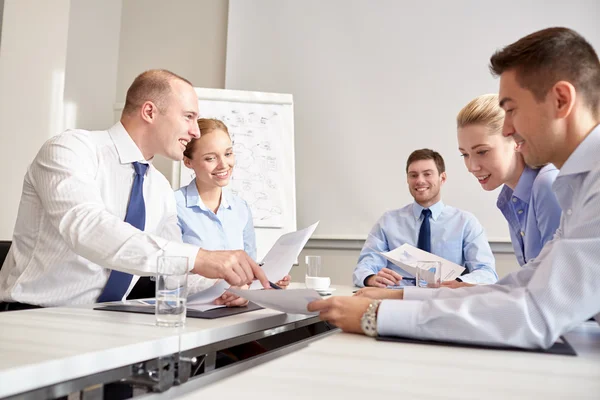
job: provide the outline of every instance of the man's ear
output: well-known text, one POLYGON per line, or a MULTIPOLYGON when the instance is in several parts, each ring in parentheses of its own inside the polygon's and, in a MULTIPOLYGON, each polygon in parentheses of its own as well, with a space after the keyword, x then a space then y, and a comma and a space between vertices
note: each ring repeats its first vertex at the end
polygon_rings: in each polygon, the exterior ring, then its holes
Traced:
POLYGON ((141 118, 147 122, 152 123, 155 119, 159 111, 155 104, 154 103, 150 101, 146 101, 141 107, 141 118))
POLYGON ((441 184, 444 184, 446 182, 447 176, 446 172, 443 172, 440 174, 441 184))
POLYGON ((569 116, 575 104, 577 98, 577 94, 575 89, 573 85, 566 81, 559 81, 551 88, 551 92, 552 100, 555 111, 556 117, 561 118, 565 118, 569 116))

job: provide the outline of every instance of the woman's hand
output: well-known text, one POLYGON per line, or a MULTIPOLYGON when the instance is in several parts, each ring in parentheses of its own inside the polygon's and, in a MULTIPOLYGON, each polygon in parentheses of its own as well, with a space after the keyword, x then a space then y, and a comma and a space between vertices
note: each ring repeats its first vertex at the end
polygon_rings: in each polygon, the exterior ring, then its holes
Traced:
MULTIPOLYGON (((215 300, 213 304, 221 305, 225 305, 228 307, 242 307, 248 305, 249 301, 230 292, 226 292, 215 300)), ((239 289, 246 290, 250 287, 247 285, 239 287, 232 287, 239 289)))

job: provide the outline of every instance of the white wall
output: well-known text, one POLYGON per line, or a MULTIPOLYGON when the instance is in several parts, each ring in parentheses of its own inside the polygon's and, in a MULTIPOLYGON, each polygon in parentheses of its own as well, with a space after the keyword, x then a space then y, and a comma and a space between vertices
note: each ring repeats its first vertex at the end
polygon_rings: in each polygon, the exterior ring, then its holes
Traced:
POLYGON ((3 16, 4 4, 4 0, 0 0, 0 47, 1 45, 2 22, 3 16))
POLYGON ((507 223, 495 206, 496 193, 486 192, 466 169, 457 149, 455 117, 460 108, 477 95, 497 91, 498 82, 488 71, 489 60, 494 51, 535 30, 558 25, 567 26, 579 31, 600 51, 599 21, 600 4, 599 0, 507 0, 500 2, 461 0, 400 1, 396 0, 231 0, 228 33, 226 87, 230 89, 290 93, 294 95, 296 126, 297 213, 299 227, 321 219, 316 235, 332 238, 359 237, 364 239, 378 218, 387 210, 401 207, 413 201, 406 184, 405 162, 412 150, 428 147, 439 151, 445 158, 448 176, 443 192, 444 203, 473 212, 486 230, 490 241, 509 241, 507 223))
POLYGON ((116 87, 119 50, 119 41, 121 26, 121 16, 122 0, 71 0, 71 4, 69 21, 65 88, 64 92, 65 112, 65 128, 79 128, 91 130, 101 130, 110 127, 114 122, 113 104, 116 98, 116 87))
MULTIPOLYGON (((123 5, 117 83, 117 102, 124 102, 127 89, 138 74, 149 69, 161 68, 170 70, 188 79, 197 87, 216 88, 224 88, 225 72, 225 58, 227 23, 228 0, 124 0, 123 5)), ((158 157, 153 164, 169 178, 173 173, 173 165, 171 161, 158 157)))
POLYGON ((70 0, 39 1, 35 0, 6 0, 4 6, 2 29, 2 41, 0 49, 0 171, 2 171, 2 197, 0 209, 0 239, 11 239, 21 191, 23 177, 29 164, 44 141, 63 129, 62 108, 65 70, 66 66, 70 0))

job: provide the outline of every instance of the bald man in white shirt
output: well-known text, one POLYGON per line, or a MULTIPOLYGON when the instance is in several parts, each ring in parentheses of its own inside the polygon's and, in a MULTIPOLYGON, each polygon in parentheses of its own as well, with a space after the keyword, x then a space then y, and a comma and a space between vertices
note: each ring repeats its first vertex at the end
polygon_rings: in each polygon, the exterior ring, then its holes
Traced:
POLYGON ((257 279, 267 288, 268 282, 260 267, 243 251, 206 251, 192 245, 182 243, 173 193, 168 181, 151 163, 156 154, 181 161, 186 143, 199 136, 197 120, 199 114, 197 97, 191 82, 167 70, 150 70, 139 75, 129 88, 121 120, 107 131, 71 130, 53 137, 44 144, 28 169, 26 175, 11 247, 0 274, 0 310, 16 310, 25 308, 95 303, 105 291, 112 273, 120 272, 128 279, 115 300, 125 299, 141 277, 155 274, 157 257, 161 255, 187 256, 191 285, 199 289, 207 287, 220 277, 233 285, 243 285, 257 279), (125 221, 135 180, 142 177, 141 193, 145 207, 145 226, 142 230, 125 221), (137 178, 134 165, 144 167, 137 178))

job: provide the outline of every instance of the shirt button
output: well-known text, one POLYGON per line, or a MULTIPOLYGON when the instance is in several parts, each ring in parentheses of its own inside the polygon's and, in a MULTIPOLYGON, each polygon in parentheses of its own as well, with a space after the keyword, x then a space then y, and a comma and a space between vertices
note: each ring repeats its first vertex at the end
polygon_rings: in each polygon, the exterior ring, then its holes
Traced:
POLYGON ((572 210, 570 209, 567 210, 567 215, 571 216, 570 215, 572 214, 572 210))
POLYGON ((525 232, 523 231, 520 232, 520 233, 523 238, 525 236, 525 232))
POLYGON ((517 202, 517 198, 515 197, 513 197, 512 200, 515 204, 517 202))
POLYGON ((518 210, 518 214, 522 214, 523 212, 523 210, 518 210))

